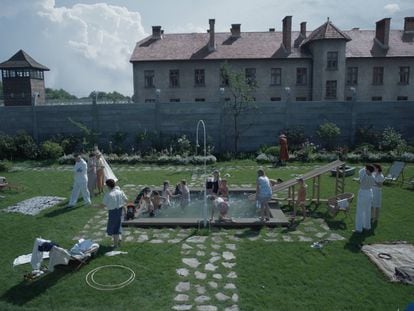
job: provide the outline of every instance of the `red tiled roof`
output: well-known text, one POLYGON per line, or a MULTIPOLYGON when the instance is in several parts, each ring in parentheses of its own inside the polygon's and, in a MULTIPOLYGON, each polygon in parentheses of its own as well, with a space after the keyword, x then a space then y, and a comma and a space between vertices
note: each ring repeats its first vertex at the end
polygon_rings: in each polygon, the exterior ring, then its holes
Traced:
MULTIPOLYGON (((209 51, 207 47, 209 37, 209 33, 171 34, 165 34, 161 40, 153 40, 150 36, 137 43, 130 60, 131 62, 148 61, 193 60, 248 59, 270 59, 312 58, 305 50, 292 46, 291 53, 287 53, 282 46, 282 32, 242 32, 240 38, 233 38, 230 33, 216 33, 215 37, 217 50, 209 51)), ((331 23, 327 22, 323 25, 308 35, 307 39, 302 42, 302 46, 311 40, 334 39, 343 39, 348 41, 346 45, 346 57, 414 57, 414 45, 413 38, 407 38, 401 30, 390 30, 389 49, 384 51, 374 40, 376 30, 357 30, 341 31, 331 23)), ((292 31, 292 43, 298 38, 300 33, 296 31, 292 31)))
POLYGON ((37 62, 30 56, 25 52, 22 50, 20 50, 8 60, 2 63, 0 63, 0 69, 24 68, 32 68, 39 69, 47 71, 49 71, 49 68, 37 62))

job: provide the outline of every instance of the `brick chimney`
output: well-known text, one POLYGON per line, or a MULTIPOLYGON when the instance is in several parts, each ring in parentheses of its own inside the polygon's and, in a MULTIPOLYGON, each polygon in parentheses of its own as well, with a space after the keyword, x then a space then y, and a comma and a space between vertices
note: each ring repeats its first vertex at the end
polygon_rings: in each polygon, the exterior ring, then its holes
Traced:
POLYGON ((307 22, 302 22, 300 25, 300 33, 303 38, 306 38, 306 28, 307 22))
POLYGON ((162 35, 163 31, 160 29, 163 27, 159 26, 152 26, 152 39, 159 40, 157 39, 162 39, 162 35))
POLYGON ((275 32, 275 28, 269 28, 269 32, 275 32))
POLYGON ((414 33, 414 17, 405 17, 404 20, 404 33, 414 33))
POLYGON ((215 37, 215 19, 209 19, 209 34, 210 36, 208 46, 209 51, 212 51, 216 50, 215 37))
POLYGON ((232 24, 231 27, 231 37, 235 38, 239 38, 241 35, 241 24, 232 24))
POLYGON ((291 49, 291 39, 292 21, 292 16, 286 16, 283 20, 283 45, 286 51, 290 53, 291 49))
POLYGON ((390 24, 391 18, 385 18, 381 20, 376 22, 376 27, 375 38, 385 50, 389 48, 389 44, 390 24))

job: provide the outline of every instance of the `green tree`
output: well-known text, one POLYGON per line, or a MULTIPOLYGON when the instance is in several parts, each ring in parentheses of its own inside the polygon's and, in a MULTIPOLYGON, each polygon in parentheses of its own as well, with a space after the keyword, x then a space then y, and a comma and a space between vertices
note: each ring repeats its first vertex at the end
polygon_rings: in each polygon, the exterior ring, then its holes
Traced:
POLYGON ((74 95, 73 95, 62 89, 57 90, 57 89, 46 88, 45 91, 46 97, 47 99, 56 100, 71 100, 76 99, 78 98, 74 95))
POLYGON ((382 134, 381 148, 384 150, 389 151, 395 151, 399 153, 405 151, 407 145, 406 141, 402 138, 402 136, 398 131, 391 127, 386 127, 388 128, 385 128, 382 134))
POLYGON ((316 132, 317 135, 320 139, 323 144, 328 150, 332 150, 335 144, 335 143, 341 132, 339 127, 335 124, 331 122, 327 122, 325 123, 320 125, 317 131, 316 132))
POLYGON ((83 148, 84 150, 91 149, 97 144, 100 133, 96 132, 91 129, 90 130, 87 126, 80 122, 76 121, 69 117, 68 120, 79 129, 81 130, 82 134, 82 142, 83 148))
POLYGON ((243 131, 247 129, 250 126, 242 127, 240 125, 240 116, 245 112, 253 108, 254 99, 252 95, 258 86, 255 80, 247 80, 244 71, 235 71, 231 69, 229 65, 226 63, 221 66, 221 72, 223 83, 231 93, 232 97, 231 101, 226 101, 225 105, 226 111, 231 115, 233 124, 233 135, 234 153, 238 152, 240 137, 243 131))
POLYGON ((122 94, 115 91, 107 93, 102 91, 94 91, 90 93, 88 97, 93 99, 96 98, 98 102, 99 101, 108 101, 114 103, 116 103, 120 101, 130 101, 131 99, 130 97, 122 95, 122 94))

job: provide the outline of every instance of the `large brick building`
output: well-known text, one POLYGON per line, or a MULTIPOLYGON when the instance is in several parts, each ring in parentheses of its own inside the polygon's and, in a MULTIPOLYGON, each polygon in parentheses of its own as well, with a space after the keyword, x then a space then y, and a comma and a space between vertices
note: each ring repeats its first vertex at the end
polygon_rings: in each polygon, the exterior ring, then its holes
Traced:
POLYGON ((229 99, 229 92, 221 78, 220 69, 224 62, 228 62, 232 69, 244 71, 247 79, 256 80, 258 87, 254 95, 256 101, 266 102, 273 101, 341 101, 355 99, 362 101, 381 101, 414 100, 414 91, 412 73, 414 66, 414 17, 405 17, 404 30, 394 30, 390 28, 391 18, 384 18, 376 23, 376 30, 362 30, 355 28, 345 31, 340 30, 329 20, 312 32, 306 31, 306 22, 300 23, 300 31, 292 31, 292 16, 283 18, 282 31, 271 29, 266 32, 241 32, 241 24, 232 24, 230 33, 215 33, 215 19, 209 20, 209 30, 205 33, 170 34, 164 33, 161 26, 153 26, 152 35, 137 43, 130 60, 133 65, 134 100, 139 103, 152 102, 200 102, 205 101, 216 102, 229 99))

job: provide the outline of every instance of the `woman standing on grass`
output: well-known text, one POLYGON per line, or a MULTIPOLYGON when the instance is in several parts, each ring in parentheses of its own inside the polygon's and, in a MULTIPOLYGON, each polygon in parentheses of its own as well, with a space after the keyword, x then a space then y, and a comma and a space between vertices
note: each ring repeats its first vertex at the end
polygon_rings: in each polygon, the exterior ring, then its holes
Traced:
POLYGON ((109 192, 106 193, 103 199, 103 206, 105 206, 108 211, 107 234, 113 238, 113 247, 117 247, 120 246, 120 237, 122 232, 121 225, 122 216, 122 212, 126 205, 127 200, 128 200, 124 192, 120 188, 115 186, 115 181, 112 179, 108 179, 106 182, 107 187, 109 188, 109 192))
POLYGON ((373 164, 374 168, 375 169, 373 174, 375 182, 372 189, 373 195, 372 209, 372 213, 371 217, 373 222, 377 222, 378 221, 379 213, 382 201, 382 186, 385 179, 384 175, 382 173, 382 168, 380 164, 373 164))
POLYGON ((270 214, 269 203, 268 203, 272 196, 272 188, 270 182, 263 169, 259 169, 257 172, 258 177, 256 183, 256 198, 260 205, 261 211, 261 215, 260 220, 263 221, 267 220, 266 221, 270 220, 270 214))
POLYGON ((372 194, 372 188, 375 182, 374 178, 372 175, 374 171, 374 167, 368 163, 366 166, 359 171, 359 181, 360 185, 358 193, 356 213, 355 228, 354 232, 361 233, 363 229, 370 230, 371 228, 371 220, 372 194))
POLYGON ((97 184, 98 194, 104 193, 103 192, 103 191, 105 180, 105 176, 104 171, 105 167, 102 155, 99 151, 96 155, 96 166, 97 184))

